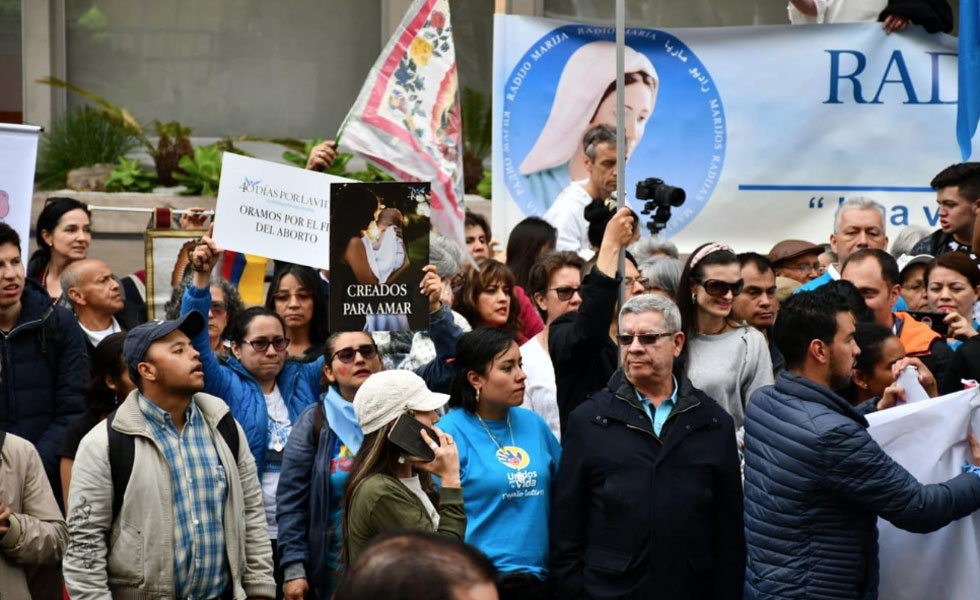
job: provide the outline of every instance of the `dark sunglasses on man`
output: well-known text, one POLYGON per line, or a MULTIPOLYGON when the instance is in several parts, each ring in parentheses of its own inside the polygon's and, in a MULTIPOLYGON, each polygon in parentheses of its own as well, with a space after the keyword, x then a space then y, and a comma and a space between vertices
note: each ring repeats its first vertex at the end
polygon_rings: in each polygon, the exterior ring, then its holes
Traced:
POLYGON ((373 344, 365 344, 355 347, 346 348, 336 351, 330 358, 331 363, 334 357, 346 364, 354 361, 358 352, 365 360, 369 360, 377 355, 377 347, 373 344))
POLYGON ((738 296, 742 291, 744 287, 744 280, 740 279, 733 283, 715 279, 699 280, 694 280, 703 287, 708 295, 720 298, 726 296, 730 290, 733 296, 738 296))

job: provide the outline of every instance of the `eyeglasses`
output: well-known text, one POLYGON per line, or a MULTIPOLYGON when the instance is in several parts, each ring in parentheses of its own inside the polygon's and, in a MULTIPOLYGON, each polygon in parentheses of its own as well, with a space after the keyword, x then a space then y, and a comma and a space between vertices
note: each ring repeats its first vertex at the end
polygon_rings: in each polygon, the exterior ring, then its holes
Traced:
POLYGON ((632 287, 636 283, 638 283, 645 288, 650 282, 649 278, 640 276, 635 278, 631 277, 625 277, 624 282, 627 287, 632 287))
POLYGON ((724 297, 730 291, 734 297, 742 292, 744 285, 744 280, 740 279, 733 283, 715 279, 701 280, 694 280, 702 286, 703 286, 707 294, 714 297, 724 297))
POLYGON ((786 265, 780 268, 784 269, 797 271, 804 275, 815 272, 821 275, 825 268, 819 263, 814 263, 811 264, 786 265))
POLYGON ((549 288, 549 290, 555 291, 559 300, 564 301, 570 300, 574 294, 578 294, 581 298, 581 287, 561 286, 562 287, 549 288))
POLYGON ((373 344, 365 344, 354 348, 346 348, 336 351, 331 357, 331 363, 334 357, 338 359, 343 363, 350 363, 354 361, 357 353, 360 353, 364 359, 369 360, 377 355, 377 347, 373 344))
POLYGON ((650 346, 656 344, 660 339, 665 338, 672 337, 675 332, 663 332, 661 333, 624 334, 617 335, 617 341, 622 346, 627 347, 632 345, 634 338, 638 338, 641 345, 646 346, 650 346))
POLYGON ((313 293, 308 291, 299 291, 294 293, 286 292, 276 292, 273 296, 275 302, 288 302, 291 298, 295 297, 298 302, 310 302, 313 298, 313 293))
POLYGON ((271 340, 261 338, 249 341, 244 339, 243 342, 249 344, 256 352, 263 353, 267 351, 270 345, 278 352, 282 352, 288 347, 290 340, 284 337, 278 337, 271 340))
POLYGON ((226 314, 227 310, 227 307, 225 303, 216 302, 212 302, 210 310, 215 316, 220 316, 226 314))

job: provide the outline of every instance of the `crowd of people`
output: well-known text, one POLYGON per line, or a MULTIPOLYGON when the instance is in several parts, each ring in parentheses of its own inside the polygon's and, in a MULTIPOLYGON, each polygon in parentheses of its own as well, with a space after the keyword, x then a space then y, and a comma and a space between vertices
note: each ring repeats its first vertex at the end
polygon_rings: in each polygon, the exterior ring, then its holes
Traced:
MULTIPOLYGON (((16 231, 0 226, 0 598, 268 598, 305 599, 403 597, 492 598, 876 598, 878 582, 876 516, 915 532, 929 532, 980 508, 980 446, 969 436, 973 459, 960 476, 941 484, 923 485, 887 456, 868 434, 865 415, 906 401, 897 377, 911 365, 929 396, 949 393, 980 377, 980 268, 972 249, 980 243, 980 163, 954 164, 935 177, 940 231, 900 231, 889 253, 886 211, 873 198, 851 197, 838 205, 828 240, 782 240, 766 254, 736 251, 721 240, 706 242, 683 258, 667 239, 640 236, 640 217, 607 201, 615 187, 615 130, 600 124, 584 135, 581 153, 588 179, 563 192, 546 215, 517 224, 502 249, 484 218, 467 212, 464 247, 435 234, 420 290, 429 300, 430 330, 397 334, 331 330, 328 320, 329 273, 298 265, 276 263, 263 305, 245 306, 233 285, 213 272, 220 252, 208 232, 199 239, 161 320, 148 320, 140 273, 121 277, 90 252, 92 215, 85 204, 69 198, 50 199, 36 223, 38 249, 25 264, 16 231)), ((312 152, 310 168, 324 168, 336 155, 330 142, 312 152)), ((203 230, 206 218, 191 213, 180 226, 203 230)))

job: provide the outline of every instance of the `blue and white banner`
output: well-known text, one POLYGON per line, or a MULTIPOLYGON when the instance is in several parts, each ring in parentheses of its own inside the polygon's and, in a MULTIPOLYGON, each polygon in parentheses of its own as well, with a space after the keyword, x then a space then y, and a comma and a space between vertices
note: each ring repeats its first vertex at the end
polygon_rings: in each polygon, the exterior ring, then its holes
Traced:
MULTIPOLYGON (((706 241, 723 240, 741 251, 767 251, 777 242, 791 237, 826 242, 840 198, 869 195, 887 206, 889 234, 908 224, 938 227, 938 209, 929 182, 936 173, 961 159, 956 137, 957 53, 956 39, 943 34, 930 35, 915 26, 900 34, 885 35, 879 24, 863 24, 658 30, 628 28, 626 38, 627 198, 637 214, 644 206, 633 198, 637 182, 653 176, 686 190, 687 201, 676 209, 664 232, 685 252, 706 241)), ((501 240, 523 217, 543 214, 567 184, 587 177, 580 143, 584 132, 597 123, 615 124, 615 29, 512 15, 495 16, 494 67, 493 230, 501 240)))

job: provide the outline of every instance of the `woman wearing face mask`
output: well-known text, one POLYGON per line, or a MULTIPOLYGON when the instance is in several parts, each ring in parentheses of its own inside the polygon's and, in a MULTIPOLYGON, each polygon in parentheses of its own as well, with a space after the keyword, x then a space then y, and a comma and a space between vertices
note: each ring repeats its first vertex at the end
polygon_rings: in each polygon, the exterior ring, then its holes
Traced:
POLYGON ((756 389, 773 383, 772 365, 767 343, 763 335, 754 328, 737 322, 730 317, 734 298, 741 291, 744 283, 741 278, 739 262, 733 250, 724 244, 710 243, 697 248, 687 261, 678 286, 677 300, 687 341, 685 345, 686 373, 695 387, 703 391, 733 416, 740 445, 745 404, 756 389))
POLYGON ((473 328, 484 327, 499 328, 510 333, 522 344, 543 329, 543 324, 539 316, 532 306, 524 307, 518 294, 513 272, 505 265, 493 259, 482 259, 477 262, 477 269, 468 264, 463 271, 463 286, 459 294, 455 296, 453 308, 467 319, 473 328))
POLYGON ((342 498, 344 486, 363 441, 363 435, 352 404, 358 390, 370 376, 383 370, 380 356, 370 334, 363 332, 333 333, 325 343, 323 373, 327 385, 318 402, 304 410, 295 424, 284 453, 277 495, 278 548, 285 582, 283 588, 286 599, 325 600, 330 597, 337 583, 336 571, 341 563, 342 498))
POLYGON ((67 501, 74 458, 82 438, 95 426, 124 401, 127 396, 135 387, 129 376, 129 372, 122 355, 125 333, 115 333, 104 338, 95 349, 91 357, 91 378, 86 394, 87 411, 67 426, 63 442, 59 449, 61 480, 66 512, 68 508, 67 501))
POLYGON ((555 436, 560 440, 560 421, 557 400, 557 387, 554 365, 549 354, 548 343, 549 325, 557 318, 569 312, 577 311, 582 302, 581 291, 581 270, 585 262, 574 252, 564 251, 545 254, 531 268, 529 278, 529 289, 546 325, 543 331, 520 347, 526 377, 524 406, 542 416, 555 436))
POLYGON ((329 334, 327 316, 327 304, 322 292, 318 275, 314 269, 304 266, 289 264, 284 264, 276 271, 270 284, 265 304, 266 308, 273 310, 282 317, 286 325, 286 334, 289 339, 288 357, 308 361, 318 357, 329 334))
POLYGON ((928 264, 924 276, 927 300, 932 311, 945 313, 944 323, 948 326, 947 343, 955 350, 966 340, 977 336, 978 324, 974 316, 974 306, 980 298, 980 270, 974 262, 966 253, 957 251, 941 254, 928 264))
MULTIPOLYGON (((294 423, 305 407, 315 402, 319 394, 320 376, 324 361, 322 357, 310 363, 286 361, 286 352, 289 342, 283 317, 264 307, 253 307, 241 312, 227 328, 226 336, 231 342, 231 357, 221 362, 212 350, 207 327, 192 339, 193 346, 200 354, 205 380, 205 392, 224 399, 246 434, 262 487, 264 504, 275 556, 275 544, 278 534, 275 517, 276 507, 275 497, 279 479, 283 452, 294 423)), ((192 285, 186 290, 181 307, 181 314, 196 310, 207 315, 212 305, 209 280, 219 252, 208 232, 193 251, 191 262, 194 271, 192 285)), ((276 577, 280 586, 282 579, 277 560, 276 577)))
POLYGON ((357 392, 353 406, 365 436, 361 450, 356 457, 344 491, 343 537, 345 566, 353 564, 369 541, 378 534, 397 529, 417 529, 435 532, 462 541, 467 527, 460 484, 458 455, 454 439, 434 426, 439 420, 437 410, 447 402, 449 396, 430 392, 420 377, 408 371, 394 370, 372 376, 357 392), (432 439, 423 429, 419 438, 433 450, 435 458, 428 463, 414 458, 387 438, 394 425, 405 414, 432 428, 438 439, 432 439), (436 491, 432 479, 433 474, 440 478, 440 490, 436 491))
POLYGON ((456 372, 449 404, 453 407, 440 423, 443 430, 452 437, 458 447, 461 483, 464 490, 464 504, 467 521, 466 540, 484 552, 501 572, 501 599, 550 597, 547 570, 549 509, 553 479, 559 463, 561 448, 545 422, 538 414, 520 407, 524 397, 525 377, 520 365, 520 348, 506 332, 496 329, 482 328, 464 335, 459 342, 455 363, 456 372))

